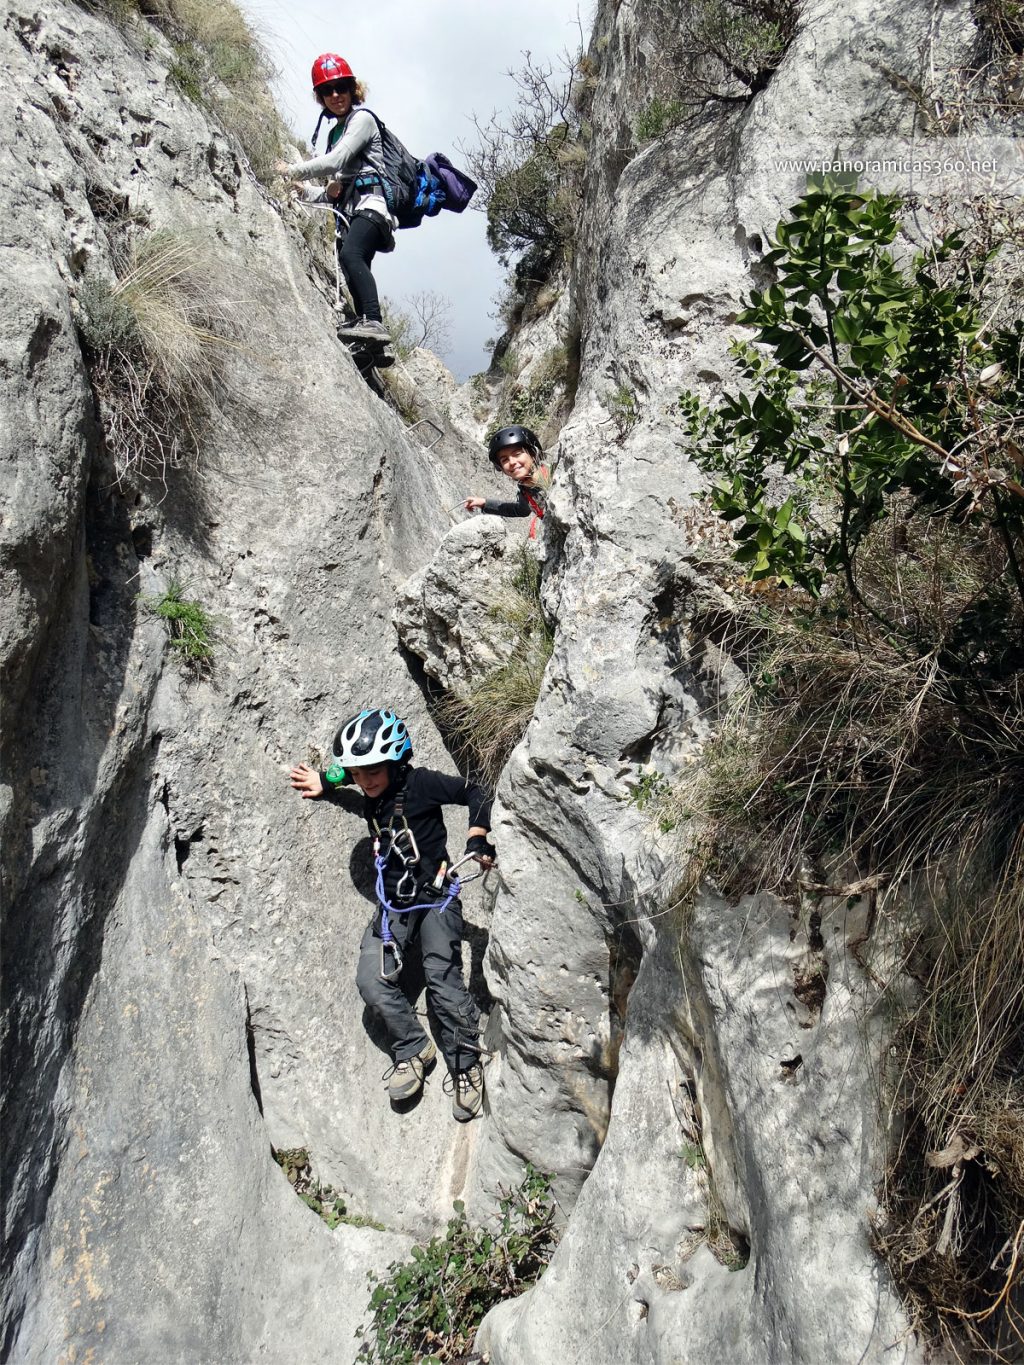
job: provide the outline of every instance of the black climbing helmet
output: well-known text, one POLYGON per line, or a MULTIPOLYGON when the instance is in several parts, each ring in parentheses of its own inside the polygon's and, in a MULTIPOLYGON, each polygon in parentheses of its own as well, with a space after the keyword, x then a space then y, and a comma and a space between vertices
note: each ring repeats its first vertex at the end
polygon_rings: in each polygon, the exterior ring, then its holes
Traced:
POLYGON ((498 429, 490 438, 488 444, 488 455, 491 463, 500 468, 498 456, 500 451, 511 446, 521 445, 528 449, 534 456, 539 458, 541 454, 541 447, 539 439, 531 429, 518 424, 498 429))

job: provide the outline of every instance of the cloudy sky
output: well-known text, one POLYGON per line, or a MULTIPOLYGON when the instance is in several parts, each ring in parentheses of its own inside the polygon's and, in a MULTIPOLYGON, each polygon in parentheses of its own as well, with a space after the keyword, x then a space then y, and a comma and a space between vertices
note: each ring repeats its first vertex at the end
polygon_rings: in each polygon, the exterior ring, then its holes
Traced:
MULTIPOLYGON (((514 103, 516 88, 505 72, 520 65, 525 50, 537 58, 553 58, 578 44, 580 21, 588 39, 593 11, 593 0, 515 0, 514 4, 485 0, 377 0, 374 4, 345 5, 318 0, 239 0, 281 70, 277 96, 286 119, 307 142, 315 126, 317 110, 309 92, 312 59, 324 50, 340 53, 369 88, 368 104, 418 157, 439 150, 461 165, 455 143, 473 141, 472 113, 484 118, 514 103)), ((374 273, 383 296, 399 304, 410 293, 433 289, 451 299, 452 345, 445 359, 461 379, 487 365, 484 341, 501 330, 492 315, 503 272, 485 242, 485 215, 468 209, 462 216, 445 212, 414 230, 398 232, 396 252, 375 258, 374 273)), ((318 144, 324 150, 327 123, 318 144)))

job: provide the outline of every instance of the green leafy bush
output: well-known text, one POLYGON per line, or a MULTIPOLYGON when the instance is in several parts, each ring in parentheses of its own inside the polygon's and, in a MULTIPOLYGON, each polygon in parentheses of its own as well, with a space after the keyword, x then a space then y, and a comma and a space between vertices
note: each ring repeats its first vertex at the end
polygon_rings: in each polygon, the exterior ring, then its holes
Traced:
POLYGON ((535 63, 527 52, 524 67, 508 73, 516 85, 518 97, 505 120, 495 116, 485 123, 475 118, 476 144, 462 149, 479 190, 477 206, 486 211, 488 243, 506 266, 516 257, 511 282, 517 315, 571 255, 578 223, 580 194, 586 159, 587 130, 578 96, 597 82, 580 50, 565 58, 561 68, 535 63))
POLYGON ((381 1365, 461 1361, 471 1349, 476 1330, 488 1310, 500 1301, 520 1294, 539 1277, 549 1261, 557 1240, 553 1226, 554 1209, 549 1179, 528 1165, 521 1185, 501 1195, 498 1216, 493 1225, 485 1228, 469 1226, 462 1201, 456 1201, 445 1235, 413 1248, 410 1261, 392 1263, 385 1278, 371 1274, 370 1321, 356 1333, 363 1339, 359 1359, 381 1365))
POLYGON ((779 281, 753 296, 741 320, 754 327, 757 347, 742 342, 735 353, 748 386, 709 411, 690 394, 682 399, 697 462, 716 480, 711 504, 736 531, 736 556, 745 576, 721 579, 734 607, 703 623, 747 674, 698 772, 675 794, 680 816, 704 813, 703 859, 722 889, 739 894, 764 885, 794 900, 844 899, 866 903, 868 931, 852 950, 871 973, 871 925, 907 923, 906 959, 923 989, 908 1003, 893 1003, 890 1066, 882 1081, 893 1144, 874 1233, 920 1332, 993 1361, 1019 1330, 1012 1298, 1024 1218, 1024 1122, 1019 1060, 1024 1042, 1024 582, 1024 488, 1020 487, 1023 309, 1018 272, 1004 267, 998 290, 989 292, 992 244, 953 233, 903 261, 890 250, 899 229, 899 202, 826 181, 815 186, 779 228, 771 256, 779 281))
POLYGON ((652 141, 662 136, 681 121, 684 111, 684 105, 677 99, 663 99, 658 96, 653 96, 637 117, 634 127, 634 134, 638 143, 652 141))
POLYGON ((798 11, 796 0, 696 0, 690 18, 695 44, 717 59, 724 71, 753 93, 765 87, 772 72, 777 68, 794 33, 798 11))
POLYGON ((650 0, 645 7, 645 58, 639 108, 634 119, 634 135, 639 144, 658 137, 682 122, 704 123, 716 102, 748 101, 767 86, 796 32, 800 0, 695 0, 683 6, 672 0, 650 0))
POLYGON ((779 227, 768 261, 778 267, 779 282, 753 295, 738 320, 755 328, 755 341, 772 348, 774 363, 747 345, 734 352, 754 393, 725 394, 712 412, 688 394, 683 397, 696 462, 716 480, 712 500, 721 517, 737 525, 737 559, 754 579, 771 576, 817 595, 825 575, 842 572, 852 596, 873 612, 857 589, 856 559, 867 534, 902 508, 952 518, 960 526, 994 526, 1005 544, 1009 582, 1024 597, 1020 544, 1024 507, 1016 429, 1024 398, 1021 352, 1024 326, 1018 317, 1002 328, 992 324, 982 291, 989 258, 977 256, 955 232, 915 257, 910 269, 902 269, 888 250, 899 232, 900 201, 892 196, 862 195, 828 180, 803 198, 779 227))

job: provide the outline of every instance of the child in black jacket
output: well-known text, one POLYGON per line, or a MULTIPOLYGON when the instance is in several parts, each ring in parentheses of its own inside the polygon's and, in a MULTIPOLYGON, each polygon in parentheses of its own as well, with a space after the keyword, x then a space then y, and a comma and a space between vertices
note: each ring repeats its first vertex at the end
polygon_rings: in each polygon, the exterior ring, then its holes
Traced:
POLYGON ((412 746, 405 724, 390 710, 366 709, 340 727, 334 739, 332 764, 322 774, 302 762, 291 769, 291 786, 305 798, 325 798, 344 805, 342 787, 352 780, 363 794, 363 813, 374 842, 378 911, 362 938, 356 984, 365 1002, 379 1012, 390 1036, 394 1063, 388 1075, 391 1101, 409 1101, 421 1092, 425 1074, 436 1059, 436 1051, 399 984, 404 958, 418 948, 423 965, 428 998, 439 1025, 441 1046, 449 1069, 454 1118, 465 1123, 481 1111, 484 1078, 479 1060, 479 1012, 463 981, 461 950, 463 921, 457 881, 445 875, 450 862, 441 807, 452 803, 468 806, 470 822, 465 853, 487 868, 494 861, 494 849, 488 842, 490 801, 481 788, 458 777, 411 766, 412 746))
POLYGON ((539 439, 531 429, 516 425, 500 429, 491 436, 488 445, 488 455, 493 465, 517 484, 517 496, 513 502, 469 496, 464 503, 466 510, 508 517, 524 517, 533 515, 535 520, 530 529, 531 539, 536 535, 536 519, 542 519, 545 511, 544 493, 540 481, 545 472, 540 463, 542 452, 539 439))

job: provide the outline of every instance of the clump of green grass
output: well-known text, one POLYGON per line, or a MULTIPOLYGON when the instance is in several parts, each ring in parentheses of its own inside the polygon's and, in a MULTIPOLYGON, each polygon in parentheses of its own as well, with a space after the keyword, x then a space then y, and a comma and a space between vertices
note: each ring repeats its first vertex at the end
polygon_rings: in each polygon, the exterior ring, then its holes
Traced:
POLYGON ((476 1332, 487 1311, 501 1301, 519 1295, 543 1273, 557 1242, 549 1178, 528 1165, 519 1187, 501 1192, 497 1218, 491 1227, 472 1227, 466 1218, 463 1201, 456 1201, 445 1234, 413 1248, 410 1261, 392 1263, 382 1278, 371 1273, 370 1321, 356 1333, 363 1339, 358 1359, 378 1365, 436 1365, 468 1359, 476 1332))
POLYGON ((322 1219, 331 1230, 342 1224, 385 1231, 385 1225, 366 1216, 349 1214, 345 1200, 337 1190, 323 1184, 314 1178, 308 1150, 304 1148, 276 1150, 272 1148, 272 1155, 302 1202, 322 1219))
POLYGON ((108 446, 118 479, 138 473, 165 478, 166 470, 196 456, 211 411, 216 408, 223 385, 224 362, 235 346, 236 305, 224 295, 224 268, 202 238, 164 229, 134 238, 113 281, 88 275, 78 290, 79 327, 89 351, 90 371, 108 446))
POLYGON ((215 652, 216 629, 213 618, 200 602, 184 597, 185 588, 178 581, 172 580, 162 597, 142 599, 147 608, 165 623, 171 648, 175 651, 185 669, 200 677, 212 671, 215 652))
POLYGON ((685 112, 683 104, 678 99, 664 99, 656 95, 652 97, 637 117, 634 127, 634 134, 638 143, 653 141, 662 136, 680 122, 685 112))
POLYGON ((459 693, 447 695, 437 706, 438 718, 463 756, 472 761, 487 781, 493 785, 528 726, 538 698, 546 665, 553 651, 554 635, 544 616, 540 600, 540 565, 525 546, 515 563, 500 600, 490 609, 491 618, 508 629, 509 659, 459 693))

